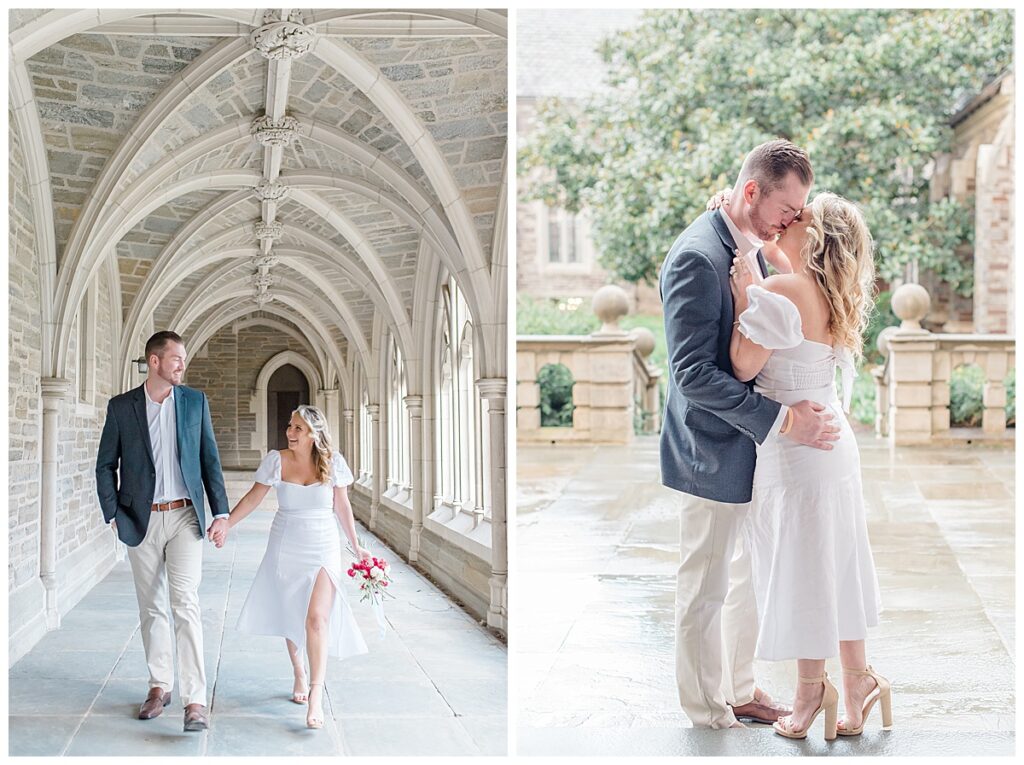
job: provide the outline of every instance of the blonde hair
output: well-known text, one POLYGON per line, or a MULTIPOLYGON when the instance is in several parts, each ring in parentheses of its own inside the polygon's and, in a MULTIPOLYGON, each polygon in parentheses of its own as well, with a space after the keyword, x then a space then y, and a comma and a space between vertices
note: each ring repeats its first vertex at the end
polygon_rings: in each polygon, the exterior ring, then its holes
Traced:
POLYGON ((331 482, 333 456, 331 438, 326 418, 322 410, 314 406, 306 405, 301 405, 292 412, 298 415, 310 429, 313 439, 313 454, 317 475, 320 483, 326 484, 331 482))
POLYGON ((863 336, 873 305, 872 293, 874 280, 873 242, 863 214, 855 204, 834 194, 825 192, 817 195, 808 207, 811 217, 807 230, 807 240, 804 246, 803 258, 830 305, 829 331, 835 344, 849 347, 858 359, 863 355, 863 336))

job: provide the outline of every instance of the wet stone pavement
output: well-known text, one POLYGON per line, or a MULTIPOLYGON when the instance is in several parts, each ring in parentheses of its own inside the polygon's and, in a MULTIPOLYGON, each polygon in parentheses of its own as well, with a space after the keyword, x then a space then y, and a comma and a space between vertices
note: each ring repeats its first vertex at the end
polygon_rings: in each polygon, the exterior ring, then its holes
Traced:
MULTIPOLYGON (((11 668, 9 680, 9 755, 499 755, 507 753, 506 647, 363 528, 359 530, 373 552, 391 560, 396 598, 385 603, 390 631, 381 639, 369 604, 359 603, 356 586, 347 580, 345 592, 369 646, 369 654, 329 663, 324 700, 326 723, 322 731, 305 728, 305 707, 291 703, 292 673, 283 638, 243 635, 233 628, 265 548, 273 512, 260 509, 237 528, 224 548, 205 547, 201 599, 211 727, 206 733, 183 733, 181 704, 176 691, 170 706, 156 719, 142 722, 135 717, 149 685, 128 561, 120 562, 63 620, 60 629, 51 632, 11 668)), ((237 479, 229 484, 229 497, 234 500, 250 484, 237 479)))
MULTIPOLYGON (((785 740, 766 726, 720 731, 694 730, 680 709, 675 690, 673 637, 675 572, 678 564, 678 494, 660 486, 657 438, 643 437, 630 446, 531 446, 518 448, 517 505, 517 603, 519 607, 513 646, 517 680, 517 753, 564 755, 1012 755, 1014 750, 1014 456, 1011 448, 986 446, 891 448, 868 432, 859 434, 870 533, 885 611, 867 641, 869 660, 894 686, 894 729, 881 732, 878 709, 873 712, 864 736, 824 742, 820 716, 806 741, 785 740)), ((758 683, 777 698, 792 699, 796 673, 795 662, 756 662, 758 683)), ((838 659, 827 662, 830 676, 839 677, 838 659)))

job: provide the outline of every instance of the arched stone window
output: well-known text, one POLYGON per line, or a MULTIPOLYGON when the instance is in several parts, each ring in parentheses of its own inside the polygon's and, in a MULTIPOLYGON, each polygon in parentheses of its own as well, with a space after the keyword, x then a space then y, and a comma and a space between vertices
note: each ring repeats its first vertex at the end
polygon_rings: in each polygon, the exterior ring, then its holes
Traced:
POLYGON ((372 447, 372 420, 369 408, 369 398, 364 380, 360 385, 361 390, 359 401, 359 481, 365 483, 372 477, 373 471, 372 467, 374 458, 372 447))
POLYGON ((387 444, 388 466, 386 495, 400 499, 407 497, 411 486, 410 475, 410 426, 408 413, 404 401, 408 391, 405 364, 394 337, 390 335, 388 346, 389 350, 386 385, 387 397, 387 444))
POLYGON ((484 498, 481 454, 484 435, 482 426, 481 401, 476 385, 473 320, 455 281, 449 278, 441 287, 439 344, 435 387, 437 422, 435 443, 437 456, 435 510, 448 508, 452 518, 464 511, 482 519, 486 511, 484 498))

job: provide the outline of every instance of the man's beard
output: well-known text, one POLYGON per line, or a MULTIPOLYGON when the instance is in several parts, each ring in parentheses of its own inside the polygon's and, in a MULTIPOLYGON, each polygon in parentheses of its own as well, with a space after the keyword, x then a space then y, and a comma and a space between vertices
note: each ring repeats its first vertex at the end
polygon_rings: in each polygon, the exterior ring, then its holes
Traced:
POLYGON ((768 226, 760 215, 759 210, 759 206, 752 206, 748 214, 752 231, 759 240, 766 241, 773 240, 779 232, 774 230, 774 226, 768 226))

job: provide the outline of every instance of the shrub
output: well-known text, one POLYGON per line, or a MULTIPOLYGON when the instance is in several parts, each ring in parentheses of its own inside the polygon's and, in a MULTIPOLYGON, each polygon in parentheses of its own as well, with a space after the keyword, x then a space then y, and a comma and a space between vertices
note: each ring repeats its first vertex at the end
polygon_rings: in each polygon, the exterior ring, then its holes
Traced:
POLYGON ((540 391, 541 427, 571 427, 574 407, 572 400, 572 390, 574 382, 571 372, 567 367, 561 364, 547 364, 539 371, 537 379, 540 391))

